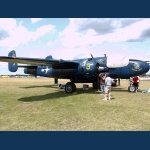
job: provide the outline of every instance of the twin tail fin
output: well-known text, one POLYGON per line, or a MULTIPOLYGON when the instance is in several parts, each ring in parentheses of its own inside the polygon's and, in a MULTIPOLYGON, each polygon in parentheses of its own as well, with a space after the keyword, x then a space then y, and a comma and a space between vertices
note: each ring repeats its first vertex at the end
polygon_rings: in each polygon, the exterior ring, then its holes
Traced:
MULTIPOLYGON (((18 64, 17 63, 9 62, 8 63, 8 68, 10 72, 16 72, 18 69, 18 64)), ((8 53, 8 57, 11 57, 16 58, 16 54, 15 50, 13 50, 8 53)))

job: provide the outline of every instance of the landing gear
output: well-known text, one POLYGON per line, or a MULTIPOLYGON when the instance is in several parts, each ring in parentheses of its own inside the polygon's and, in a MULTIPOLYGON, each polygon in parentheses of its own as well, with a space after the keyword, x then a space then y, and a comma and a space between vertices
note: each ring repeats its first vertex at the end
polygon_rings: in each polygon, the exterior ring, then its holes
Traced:
POLYGON ((93 86, 93 89, 99 89, 99 78, 94 78, 92 86, 93 86))
POLYGON ((93 87, 93 89, 98 89, 97 81, 96 83, 95 81, 92 85, 93 87))
POLYGON ((128 88, 128 91, 131 92, 135 92, 136 91, 136 87, 134 85, 130 85, 128 88))
POLYGON ((65 92, 67 93, 71 93, 76 92, 76 85, 72 82, 68 82, 65 86, 65 92))
POLYGON ((133 84, 132 79, 129 79, 130 86, 129 84, 128 91, 131 92, 135 92, 137 90, 135 86, 133 84))

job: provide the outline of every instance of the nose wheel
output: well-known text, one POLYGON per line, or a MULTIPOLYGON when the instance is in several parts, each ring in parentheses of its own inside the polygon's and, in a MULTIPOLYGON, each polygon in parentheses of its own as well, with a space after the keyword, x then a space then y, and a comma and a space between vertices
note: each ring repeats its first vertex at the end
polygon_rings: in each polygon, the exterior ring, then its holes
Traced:
POLYGON ((130 85, 128 88, 128 91, 131 92, 135 92, 136 91, 136 87, 134 85, 130 85))

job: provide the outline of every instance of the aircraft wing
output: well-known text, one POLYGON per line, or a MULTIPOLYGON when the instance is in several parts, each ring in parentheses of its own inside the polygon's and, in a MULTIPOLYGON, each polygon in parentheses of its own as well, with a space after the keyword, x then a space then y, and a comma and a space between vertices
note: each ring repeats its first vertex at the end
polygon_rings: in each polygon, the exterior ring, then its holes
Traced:
POLYGON ((39 66, 40 65, 45 66, 60 67, 60 68, 63 67, 70 67, 77 66, 79 63, 75 61, 65 60, 59 59, 61 60, 55 59, 48 59, 32 58, 16 57, 15 58, 13 57, 0 56, 0 61, 3 62, 10 62, 22 64, 27 64, 39 66))

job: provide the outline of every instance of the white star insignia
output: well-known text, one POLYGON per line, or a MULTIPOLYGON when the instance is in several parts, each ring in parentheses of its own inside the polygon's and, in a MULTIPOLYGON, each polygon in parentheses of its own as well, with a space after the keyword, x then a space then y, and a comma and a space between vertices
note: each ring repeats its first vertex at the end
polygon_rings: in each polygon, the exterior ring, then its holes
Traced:
POLYGON ((49 69, 48 70, 48 66, 45 70, 44 68, 45 72, 46 73, 47 73, 49 69))
POLYGON ((48 66, 46 69, 41 69, 41 71, 47 73, 49 69, 48 70, 48 66))

